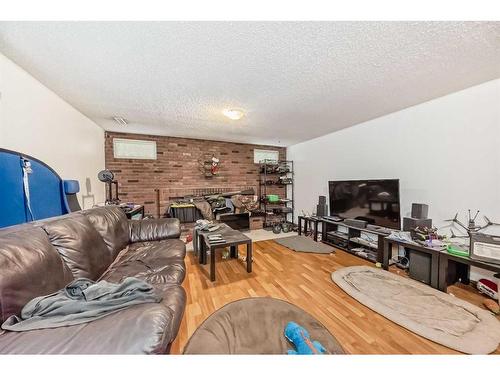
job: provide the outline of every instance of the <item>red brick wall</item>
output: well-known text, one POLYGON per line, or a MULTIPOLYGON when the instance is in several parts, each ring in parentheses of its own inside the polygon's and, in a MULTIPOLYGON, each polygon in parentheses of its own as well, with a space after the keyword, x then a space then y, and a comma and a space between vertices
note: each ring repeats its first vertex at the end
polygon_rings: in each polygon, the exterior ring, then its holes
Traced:
POLYGON ((105 154, 106 168, 112 170, 119 183, 120 199, 124 202, 132 202, 145 205, 146 213, 157 215, 155 188, 160 190, 160 212, 164 212, 170 197, 182 196, 192 193, 193 189, 206 188, 222 188, 239 189, 245 187, 253 187, 258 194, 259 171, 258 164, 254 164, 253 149, 279 150, 281 159, 286 159, 286 148, 278 147, 182 138, 106 132, 105 137, 105 154), (115 159, 113 155, 113 141, 114 137, 121 138, 157 141, 157 160, 115 159), (220 159, 220 171, 218 176, 206 178, 200 170, 199 160, 210 159, 212 155, 220 159))

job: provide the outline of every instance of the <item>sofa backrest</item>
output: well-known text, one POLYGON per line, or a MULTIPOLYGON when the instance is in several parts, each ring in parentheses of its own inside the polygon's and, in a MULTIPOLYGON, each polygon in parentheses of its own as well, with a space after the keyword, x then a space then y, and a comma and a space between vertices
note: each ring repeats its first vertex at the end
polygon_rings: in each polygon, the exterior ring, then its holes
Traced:
POLYGON ((0 323, 10 316, 20 314, 22 308, 27 302, 36 297, 53 293, 65 286, 76 277, 85 277, 97 280, 114 260, 120 251, 129 244, 129 233, 127 217, 120 208, 107 206, 5 228, 0 230, 0 323))
POLYGON ((108 206, 106 207, 101 207, 83 211, 82 214, 86 216, 104 240, 113 259, 115 259, 119 252, 129 244, 128 220, 122 209, 118 207, 108 206))
POLYGON ((84 277, 93 280, 97 280, 102 274, 107 269, 114 259, 108 249, 104 240, 87 218, 87 217, 78 213, 74 213, 58 220, 52 220, 42 226, 47 234, 51 243, 57 250, 59 254, 71 271, 75 278, 84 277))
POLYGON ((179 238, 181 233, 180 224, 179 219, 173 218, 162 218, 158 219, 138 220, 130 220, 128 224, 129 230, 129 243, 139 242, 160 240, 172 238, 179 238))
POLYGON ((15 230, 11 229, 0 232, 0 323, 12 315, 19 315, 23 306, 32 299, 38 296, 53 293, 67 285, 73 278, 71 272, 50 242, 46 234, 42 228, 34 226, 28 226, 15 230))

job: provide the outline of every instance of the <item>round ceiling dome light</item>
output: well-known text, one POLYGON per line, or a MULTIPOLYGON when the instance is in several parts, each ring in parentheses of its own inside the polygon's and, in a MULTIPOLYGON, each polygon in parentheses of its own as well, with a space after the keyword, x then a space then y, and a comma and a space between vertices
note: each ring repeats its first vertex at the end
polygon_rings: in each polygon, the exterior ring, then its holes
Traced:
POLYGON ((223 115, 227 117, 232 120, 238 120, 242 118, 245 114, 242 109, 226 109, 222 111, 223 115))

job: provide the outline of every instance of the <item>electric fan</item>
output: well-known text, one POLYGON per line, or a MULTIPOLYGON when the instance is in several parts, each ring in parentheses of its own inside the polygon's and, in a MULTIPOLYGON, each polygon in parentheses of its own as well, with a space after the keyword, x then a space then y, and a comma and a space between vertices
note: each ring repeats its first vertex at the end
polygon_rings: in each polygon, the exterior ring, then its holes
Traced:
POLYGON ((114 175, 112 171, 105 169, 107 170, 103 170, 98 173, 98 179, 102 182, 106 183, 108 187, 107 190, 107 197, 106 204, 118 204, 120 201, 118 197, 118 181, 114 180, 114 175), (115 186, 115 199, 113 196, 113 191, 112 187, 113 183, 115 186))

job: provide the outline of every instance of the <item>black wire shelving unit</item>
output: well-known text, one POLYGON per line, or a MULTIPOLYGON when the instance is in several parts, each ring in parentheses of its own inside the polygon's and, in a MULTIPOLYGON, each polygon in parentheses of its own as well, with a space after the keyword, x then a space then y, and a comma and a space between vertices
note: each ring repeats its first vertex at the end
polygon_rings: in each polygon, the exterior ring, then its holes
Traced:
POLYGON ((260 209, 265 213, 264 220, 264 227, 270 227, 280 223, 287 222, 293 224, 294 212, 294 170, 293 161, 288 160, 280 161, 265 159, 259 163, 260 172, 259 185, 259 189, 260 209), (276 195, 280 198, 278 202, 270 202, 267 197, 270 194, 276 195))

